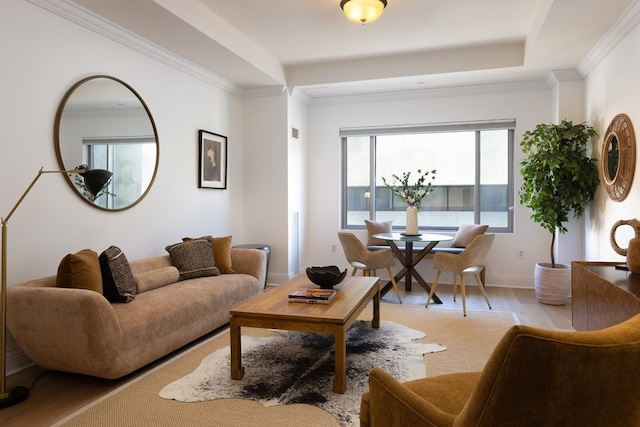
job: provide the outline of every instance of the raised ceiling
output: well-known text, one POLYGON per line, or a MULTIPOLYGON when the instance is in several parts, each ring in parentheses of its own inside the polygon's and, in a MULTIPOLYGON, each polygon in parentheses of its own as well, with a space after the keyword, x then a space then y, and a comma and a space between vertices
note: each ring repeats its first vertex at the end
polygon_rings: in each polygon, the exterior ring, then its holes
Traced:
POLYGON ((339 6, 338 0, 74 0, 72 1, 140 36, 244 89, 280 86, 291 89, 298 87, 313 97, 493 83, 543 80, 550 70, 575 70, 612 27, 616 25, 635 0, 390 0, 380 20, 363 26, 347 20, 339 6))

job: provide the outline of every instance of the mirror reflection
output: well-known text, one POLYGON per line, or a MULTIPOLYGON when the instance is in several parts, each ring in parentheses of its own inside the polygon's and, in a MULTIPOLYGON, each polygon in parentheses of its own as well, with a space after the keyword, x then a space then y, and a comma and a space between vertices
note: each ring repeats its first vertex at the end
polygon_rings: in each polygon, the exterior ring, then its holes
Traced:
POLYGON ((88 203, 105 210, 121 210, 129 208, 138 203, 150 189, 156 174, 158 161, 158 143, 156 127, 148 108, 134 89, 120 80, 107 76, 93 76, 79 82, 68 91, 60 106, 56 117, 55 140, 59 166, 66 170, 71 165, 85 164, 90 169, 106 169, 114 174, 108 182, 95 197, 84 186, 84 181, 76 175, 67 176, 67 180, 76 193, 88 203))
POLYGON ((607 146, 607 168, 608 176, 609 180, 613 181, 618 173, 619 163, 619 145, 617 137, 612 134, 608 141, 607 146))

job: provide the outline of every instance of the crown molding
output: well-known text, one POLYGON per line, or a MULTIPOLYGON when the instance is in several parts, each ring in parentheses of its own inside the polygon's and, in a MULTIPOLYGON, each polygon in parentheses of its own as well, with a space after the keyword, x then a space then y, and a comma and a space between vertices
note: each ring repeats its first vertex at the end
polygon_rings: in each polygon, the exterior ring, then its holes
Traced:
POLYGON ((584 77, 591 73, 600 63, 640 22, 640 1, 633 1, 631 5, 625 11, 616 22, 605 34, 577 67, 578 72, 584 77))
POLYGON ((440 97, 463 96, 469 96, 502 93, 527 91, 538 90, 548 90, 550 86, 543 80, 534 80, 532 81, 509 82, 501 83, 446 87, 379 93, 323 97, 311 98, 310 106, 340 104, 363 103, 372 102, 382 102, 440 97))
POLYGON ((243 93, 242 89, 236 85, 202 68, 132 32, 69 0, 25 0, 28 2, 118 43, 179 71, 240 98, 243 93))

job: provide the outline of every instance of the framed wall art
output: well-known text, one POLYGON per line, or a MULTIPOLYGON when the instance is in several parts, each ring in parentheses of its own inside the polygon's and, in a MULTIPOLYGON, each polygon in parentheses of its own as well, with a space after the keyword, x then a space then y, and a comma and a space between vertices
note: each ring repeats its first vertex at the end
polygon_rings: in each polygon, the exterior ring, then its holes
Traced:
POLYGON ((199 130, 199 188, 226 189, 227 185, 227 137, 203 130, 199 130))

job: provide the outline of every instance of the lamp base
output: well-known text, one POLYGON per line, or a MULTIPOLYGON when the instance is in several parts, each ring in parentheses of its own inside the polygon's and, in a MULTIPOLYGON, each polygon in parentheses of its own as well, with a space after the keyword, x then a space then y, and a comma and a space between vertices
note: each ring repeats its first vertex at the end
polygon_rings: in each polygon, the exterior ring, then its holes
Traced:
POLYGON ((0 395, 0 409, 12 406, 19 403, 23 401, 28 397, 29 391, 27 387, 19 386, 7 390, 3 395, 0 395))

